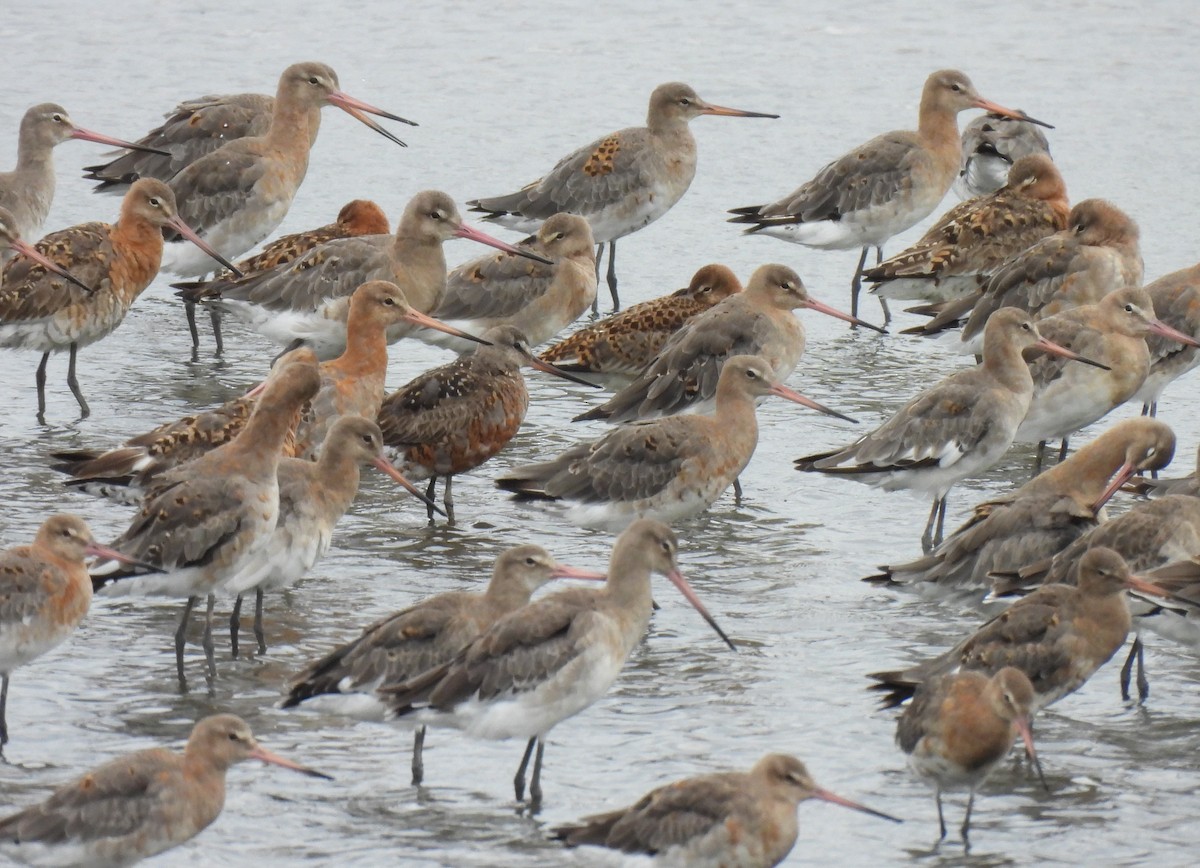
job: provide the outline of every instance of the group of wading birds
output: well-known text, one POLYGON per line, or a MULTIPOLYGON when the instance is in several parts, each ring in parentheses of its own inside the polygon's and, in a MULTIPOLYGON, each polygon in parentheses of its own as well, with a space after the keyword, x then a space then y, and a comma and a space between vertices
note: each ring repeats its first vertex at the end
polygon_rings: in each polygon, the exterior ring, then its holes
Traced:
MULTIPOLYGON (((757 445, 755 402, 771 394, 853 422, 782 384, 800 362, 806 337, 794 310, 807 307, 883 333, 857 316, 863 277, 881 299, 921 300, 925 335, 960 326, 963 348, 982 358, 914 397, 883 424, 846 447, 796 460, 797 467, 933 496, 920 560, 887 568, 871 582, 1024 596, 945 654, 908 670, 873 675, 889 706, 907 701, 896 739, 918 774, 934 785, 943 839, 942 790, 966 789, 965 845, 975 790, 1020 737, 1040 776, 1030 723, 1039 710, 1076 690, 1125 643, 1133 621, 1193 643, 1200 587, 1200 481, 1137 478, 1165 467, 1175 451, 1174 434, 1153 416, 1161 390, 1200 361, 1200 265, 1143 286, 1136 225, 1113 204, 1093 198, 1071 207, 1037 120, 983 99, 960 71, 933 72, 923 89, 917 131, 887 132, 840 158, 779 202, 732 210, 748 231, 819 248, 862 248, 849 316, 812 298, 791 267, 762 265, 744 288, 725 266, 705 265, 686 288, 593 323, 535 354, 596 302, 600 255, 608 244, 607 283, 618 308, 614 242, 666 213, 689 188, 697 163, 689 121, 700 115, 776 117, 712 105, 682 83, 661 84, 651 95, 646 126, 621 130, 573 152, 520 192, 469 203, 488 220, 535 234, 513 246, 466 225, 450 195, 430 190, 412 197, 392 235, 377 204, 355 199, 330 226, 281 238, 234 265, 279 225, 304 177, 324 105, 336 105, 401 146, 370 114, 412 123, 345 94, 328 65, 301 62, 283 71, 275 98, 251 93, 186 101, 136 144, 79 129, 60 105, 35 105, 21 121, 17 169, 0 176, 0 242, 8 259, 0 283, 0 346, 40 351, 38 419, 44 418, 48 356, 69 352, 68 383, 85 417, 90 412, 75 373, 77 350, 112 333, 161 268, 194 280, 177 285, 197 347, 196 305, 208 307, 219 349, 221 315, 235 316, 285 348, 263 383, 223 405, 162 425, 113 449, 53 455, 70 486, 137 506, 128 531, 104 546, 72 515, 47 518, 33 542, 0 555, 0 747, 9 739, 3 716, 10 673, 64 641, 86 615, 93 592, 187 598, 175 642, 178 679, 185 689, 184 648, 192 609, 205 599, 206 678, 214 679, 214 597, 237 594, 230 627, 236 657, 243 594, 255 591, 255 637, 264 652, 263 592, 290 586, 320 560, 369 463, 390 475, 435 513, 434 482, 443 477, 445 514, 453 521, 452 478, 491 459, 513 438, 529 407, 522 365, 592 385, 581 373, 622 378, 614 396, 577 417, 622 424, 550 461, 509 470, 496 484, 524 499, 564 501, 578 524, 621 531, 605 574, 565 566, 535 544, 504 551, 485 591, 440 594, 382 620, 294 676, 283 706, 321 705, 416 723, 412 779, 420 783, 426 724, 457 727, 476 737, 529 739, 514 785, 521 802, 531 757, 530 807, 540 805, 544 739, 552 727, 603 697, 649 626, 652 573, 667 576, 729 646, 734 646, 680 574, 671 522, 701 513, 733 484, 757 445), (53 147, 72 137, 129 149, 88 176, 124 197, 116 224, 89 223, 54 232, 33 245, 54 197, 53 147), (947 490, 997 463, 1014 441, 1062 441, 1060 462, 1009 493, 978 505, 968 523, 943 539, 947 490), (387 346, 408 336, 466 353, 386 395, 387 346), (957 178, 964 197, 911 248, 882 262, 882 243, 931 214, 957 178), (1145 401, 1145 415, 1116 425, 1067 458, 1067 437, 1129 400, 1145 401), (447 272, 442 243, 467 237, 501 250, 447 272), (1154 495, 1109 522, 1101 511, 1116 491, 1132 486, 1154 495), (552 578, 604 580, 598 588, 574 587, 530 600, 552 578), (988 111, 959 136, 957 114, 970 107, 988 111)), ((146 750, 108 763, 0 823, 0 847, 20 858, 124 865, 189 840, 220 814, 228 766, 252 758, 319 775, 262 748, 240 718, 219 714, 197 722, 183 754, 146 750)), ((772 753, 747 772, 703 775, 656 789, 631 806, 553 830, 568 845, 598 845, 687 865, 777 865, 796 843, 798 802, 815 797, 894 819, 820 789, 795 757, 772 753)), ((1121 679, 1125 697, 1135 660, 1141 699, 1149 692, 1136 642, 1121 679)))

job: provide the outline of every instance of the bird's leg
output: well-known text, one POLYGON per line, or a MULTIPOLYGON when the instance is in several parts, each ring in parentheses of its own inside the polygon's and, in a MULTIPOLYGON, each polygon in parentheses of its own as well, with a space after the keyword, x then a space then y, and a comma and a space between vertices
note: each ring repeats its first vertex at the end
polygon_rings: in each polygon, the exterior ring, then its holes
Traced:
MULTIPOLYGON (((860 257, 852 282, 852 291, 851 310, 852 316, 858 317, 858 300, 861 287, 861 280, 866 260, 870 247, 865 245, 862 249, 860 257)), ((852 324, 850 327, 854 329, 858 327, 852 324)))
MULTIPOLYGON (((891 324, 891 317, 887 299, 880 295, 879 300, 884 316, 884 326, 891 324)), ((883 259, 882 246, 876 246, 876 266, 880 265, 883 259)))
POLYGON ((964 820, 961 829, 961 834, 965 852, 969 852, 970 845, 969 838, 969 826, 973 806, 974 794, 973 788, 969 794, 964 820))
POLYGON ((258 643, 258 653, 261 655, 266 653, 267 649, 265 641, 265 633, 263 622, 264 596, 265 590, 260 587, 256 589, 255 607, 254 634, 258 643))
POLYGON ((938 814, 940 831, 939 844, 946 838, 947 831, 944 819, 941 794, 940 788, 935 790, 935 800, 938 814))
POLYGON ((215 341, 215 351, 214 355, 220 357, 223 353, 223 341, 221 329, 221 311, 215 307, 210 307, 209 313, 215 341))
POLYGON ((69 358, 67 383, 72 393, 76 399, 81 411, 81 418, 87 418, 90 414, 90 409, 82 393, 76 376, 77 344, 71 343, 69 351, 69 358))
POLYGON ((531 813, 537 813, 542 803, 542 792, 540 780, 543 762, 544 748, 544 741, 538 737, 533 771, 530 786, 530 801, 529 805, 531 813))
POLYGON ((537 742, 537 737, 530 737, 521 762, 514 778, 514 790, 517 802, 524 800, 526 771, 534 749, 537 742))
POLYGON ((609 241, 608 256, 608 268, 606 277, 613 304, 612 314, 618 312, 620 308, 615 267, 615 240, 609 241))
POLYGON ((1034 468, 1032 476, 1035 477, 1041 473, 1046 447, 1046 441, 1039 441, 1037 448, 1034 468))
POLYGON ((1151 418, 1156 418, 1157 414, 1157 401, 1153 401, 1150 406, 1150 410, 1149 414, 1151 418))
POLYGON ((5 674, 0 675, 0 750, 9 741, 6 720, 6 710, 7 696, 9 684, 9 675, 5 674))
POLYGON ((207 595, 206 618, 202 644, 205 653, 208 679, 210 683, 215 679, 215 666, 214 643, 212 631, 215 602, 215 594, 207 595))
POLYGON ((37 420, 40 424, 44 424, 45 420, 45 409, 46 405, 45 394, 46 370, 50 353, 46 351, 43 355, 37 369, 35 378, 37 389, 38 407, 37 420))
POLYGON ((1133 667, 1136 659, 1137 669, 1137 684, 1139 696, 1139 703, 1144 703, 1149 695, 1149 686, 1144 667, 1144 646, 1139 635, 1136 634, 1128 657, 1121 669, 1120 682, 1122 701, 1130 701, 1129 686, 1133 667))
POLYGON ((186 692, 187 688, 186 677, 184 671, 184 651, 186 640, 186 633, 192 611, 198 601, 199 597, 188 597, 183 614, 175 635, 175 645, 177 669, 177 674, 181 690, 186 692))
POLYGON ((927 554, 931 552, 934 546, 933 539, 933 531, 942 501, 940 498, 934 500, 933 505, 928 520, 921 538, 923 553, 927 554))
POLYGON ((740 483, 740 478, 734 478, 733 487, 735 498, 735 505, 739 507, 742 505, 743 492, 740 483))
POLYGON ((1069 446, 1069 438, 1062 438, 1058 459, 1059 463, 1063 462, 1067 457, 1069 446))
POLYGON ((243 598, 242 594, 238 594, 230 616, 229 624, 230 628, 231 650, 231 655, 233 659, 237 659, 239 654, 239 645, 240 615, 243 598))
POLYGON ((184 304, 188 326, 192 341, 193 350, 197 350, 199 345, 199 336, 196 321, 196 312, 195 314, 196 303, 192 301, 185 301, 184 304))
POLYGON ((446 475, 444 483, 444 505, 449 525, 455 524, 455 518, 452 491, 452 475, 446 475))
MULTIPOLYGON (((595 259, 595 274, 597 282, 599 281, 603 250, 604 250, 604 242, 596 244, 595 259)), ((593 318, 599 318, 599 297, 598 295, 593 298, 592 310, 593 318)))
POLYGON ((940 500, 940 507, 938 511, 938 518, 936 530, 933 542, 934 548, 942 544, 944 536, 944 529, 947 507, 947 496, 943 496, 940 500))
POLYGON ((423 748, 426 731, 426 726, 422 725, 416 731, 414 738, 411 769, 412 771, 412 786, 420 785, 423 779, 423 748))
POLYGON ((430 478, 426 491, 427 505, 427 512, 428 520, 433 523, 435 514, 433 506, 437 476, 435 475, 430 478))

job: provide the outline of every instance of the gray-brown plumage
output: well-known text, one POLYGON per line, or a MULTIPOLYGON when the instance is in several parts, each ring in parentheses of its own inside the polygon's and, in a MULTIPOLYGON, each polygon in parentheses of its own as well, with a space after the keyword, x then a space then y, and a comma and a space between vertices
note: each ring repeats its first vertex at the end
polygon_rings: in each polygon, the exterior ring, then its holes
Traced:
POLYGON ((543 358, 567 370, 592 373, 636 375, 646 368, 660 352, 668 340, 689 321, 742 289, 741 283, 727 266, 710 263, 697 271, 688 286, 669 295, 636 304, 617 314, 579 329, 568 337, 553 344, 542 353, 543 358))
POLYGON ((1110 497, 1136 472, 1163 468, 1172 460, 1176 437, 1167 425, 1152 419, 1138 418, 1118 423, 1064 461, 1048 469, 1014 491, 976 505, 970 518, 930 554, 909 563, 879 567, 884 573, 869 577, 865 581, 893 584, 934 584, 942 588, 982 591, 991 587, 993 573, 1014 571, 1060 552, 1097 524, 1099 512, 1110 497))
POLYGON ((1002 262, 1046 237, 1065 228, 1070 207, 1064 181, 1049 156, 1039 154, 1021 158, 1013 167, 1006 185, 994 193, 961 203, 942 216, 914 245, 863 273, 865 278, 875 284, 871 291, 885 298, 946 301, 980 290, 1002 262))
POLYGON ((876 673, 868 676, 879 682, 870 689, 884 692, 883 706, 892 707, 906 701, 921 684, 937 676, 961 670, 977 670, 991 675, 1008 665, 1018 668, 1031 680, 1037 695, 1033 706, 1037 711, 1075 691, 1123 645, 1131 627, 1131 615, 1126 590, 1131 588, 1160 596, 1164 592, 1131 573, 1123 558, 1110 548, 1099 547, 1089 550, 1080 562, 1078 586, 1050 583, 1019 599, 945 654, 904 670, 876 673))
POLYGON ((615 310, 619 307, 614 257, 615 241, 660 218, 681 199, 693 180, 697 163, 696 144, 688 122, 701 115, 775 118, 779 116, 733 109, 706 103, 687 84, 672 82, 657 86, 650 96, 646 126, 623 129, 578 149, 561 159, 549 173, 514 193, 469 201, 472 211, 486 214, 484 219, 527 232, 536 231, 538 223, 562 211, 586 218, 598 245, 609 244, 609 262, 607 279, 615 310))
POLYGON ((329 428, 314 460, 281 457, 278 468, 279 510, 272 537, 257 548, 237 574, 223 582, 222 590, 237 594, 237 599, 230 621, 233 656, 237 657, 240 612, 243 594, 253 590, 256 596, 254 630, 260 653, 267 652, 262 618, 264 592, 288 588, 308 573, 330 548, 334 529, 358 494, 361 467, 371 464, 420 499, 420 492, 383 457, 383 438, 375 420, 352 414, 338 417, 329 428))
POLYGON ((950 304, 930 322, 905 333, 932 334, 953 326, 965 319, 960 340, 974 350, 986 322, 993 312, 1003 307, 1017 307, 1040 319, 1079 305, 1095 303, 1114 290, 1129 286, 1141 286, 1143 271, 1138 226, 1129 216, 1105 200, 1089 199, 1074 205, 1068 217, 1067 227, 1013 256, 998 268, 981 291, 950 304))
MULTIPOLYGON (((136 574, 103 562, 92 566, 94 586, 120 594, 182 596, 189 599, 176 636, 176 659, 179 678, 183 683, 183 649, 189 615, 199 596, 210 595, 245 566, 257 547, 266 543, 274 532, 279 510, 278 463, 290 423, 299 407, 315 395, 321 380, 311 357, 291 359, 268 383, 243 431, 228 443, 159 477, 130 526, 117 540, 114 547, 164 572, 136 574)), ((205 649, 210 675, 214 669, 211 634, 211 597, 205 631, 205 649)))
POLYGON ((798 836, 797 808, 801 802, 815 798, 895 821, 892 817, 843 798, 817 786, 802 762, 790 755, 768 753, 747 772, 721 772, 684 779, 652 790, 632 805, 555 828, 552 834, 568 846, 595 845, 626 853, 653 856, 658 864, 685 865, 695 868, 769 868, 782 862, 793 849, 798 836))
POLYGON ((1048 141, 1038 126, 1027 121, 987 113, 976 118, 964 127, 962 134, 962 168, 954 183, 955 192, 963 199, 985 196, 1001 188, 1008 180, 1012 167, 1023 157, 1035 154, 1050 156, 1048 141))
POLYGON ((686 582, 677 565, 678 538, 665 524, 645 518, 633 523, 617 538, 607 572, 608 581, 599 589, 572 588, 548 595, 498 620, 451 661, 402 683, 381 688, 377 696, 397 716, 415 715, 417 722, 459 727, 477 738, 530 738, 526 756, 514 782, 518 800, 523 797, 525 767, 535 743, 538 748, 530 791, 534 803, 541 801, 540 772, 545 735, 555 724, 586 709, 608 690, 648 626, 652 606, 650 577, 654 571, 665 575, 732 649, 732 644, 686 582))
POLYGON ((688 410, 701 413, 712 410, 721 368, 727 359, 736 355, 759 355, 770 364, 775 380, 784 381, 794 371, 805 349, 805 328, 792 312, 802 306, 845 319, 851 318, 810 297, 798 274, 788 266, 772 264, 757 268, 745 289, 689 320, 667 343, 640 375, 603 404, 575 417, 575 421, 601 419, 614 423, 657 418, 688 410))
MULTIPOLYGON (((352 706, 361 697, 389 684, 400 684, 450 660, 498 620, 528 604, 533 593, 554 578, 603 578, 603 575, 560 564, 543 547, 527 544, 508 549, 497 558, 488 587, 482 592, 457 591, 438 594, 366 627, 360 636, 308 665, 292 679, 288 695, 281 707, 290 708, 316 696, 335 700, 353 696, 352 706)), ((422 751, 426 729, 422 726, 415 737, 412 768, 414 785, 421 782, 423 775, 422 751)), ((333 707, 339 708, 348 703, 335 702, 333 707)))
POLYGON ((649 516, 668 522, 695 515, 711 506, 745 469, 758 443, 755 400, 771 394, 826 412, 830 411, 779 383, 767 361, 759 356, 740 355, 729 358, 721 369, 713 414, 690 413, 617 426, 595 441, 580 443, 552 460, 516 468, 495 481, 499 487, 525 498, 563 500, 574 504, 568 516, 585 526, 619 529, 635 518, 649 516))
MULTIPOLYGON (((164 114, 165 121, 138 140, 138 144, 156 148, 167 153, 157 154, 135 151, 123 154, 104 164, 85 167, 85 179, 99 182, 93 192, 124 193, 124 188, 140 178, 153 178, 167 182, 190 164, 237 138, 264 135, 269 128, 274 106, 274 97, 264 94, 207 95, 179 103, 172 111, 164 114)), ((314 140, 320 125, 310 119, 309 128, 314 140)), ((320 107, 313 107, 312 112, 319 119, 320 107)))
POLYGON ((259 745, 245 722, 232 714, 205 717, 195 725, 182 754, 159 748, 139 751, 106 763, 60 788, 46 800, 0 820, 0 849, 30 864, 87 865, 97 867, 130 865, 190 840, 219 817, 224 805, 226 771, 236 763, 253 759, 323 778, 328 776, 278 756, 259 745))
POLYGON ((29 238, 39 237, 53 200, 56 184, 52 150, 59 144, 70 139, 89 141, 121 147, 143 147, 77 127, 62 106, 50 102, 29 107, 22 118, 18 134, 17 163, 13 170, 0 173, 0 205, 12 213, 17 234, 29 238))
POLYGON ((1043 338, 1027 313, 1011 308, 997 312, 987 327, 981 365, 954 373, 916 396, 876 429, 843 448, 810 455, 795 460, 796 469, 843 475, 889 490, 910 489, 931 494, 934 502, 921 539, 926 553, 941 542, 947 493, 957 482, 991 467, 1007 452, 1032 400, 1033 382, 1023 352, 1034 348, 1076 359, 1081 357, 1043 338))
MULTIPOLYGON (((552 338, 586 311, 595 299, 597 282, 592 232, 586 220, 573 214, 559 213, 545 221, 535 235, 520 244, 554 263, 549 265, 503 252, 473 260, 457 267, 448 274, 445 293, 432 315, 474 335, 500 325, 514 326, 524 334, 532 347, 552 338)), ((425 331, 417 333, 421 339, 462 352, 473 349, 461 340, 425 331)))
MULTIPOLYGON (((1161 321, 1187 335, 1200 339, 1200 264, 1168 274, 1146 285, 1145 290, 1152 302, 1155 315, 1161 321)), ((1157 404, 1163 391, 1168 385, 1200 364, 1200 352, 1195 348, 1161 336, 1153 335, 1146 338, 1150 353, 1150 370, 1144 382, 1133 398, 1143 403, 1143 412, 1153 416, 1157 413, 1157 404)))

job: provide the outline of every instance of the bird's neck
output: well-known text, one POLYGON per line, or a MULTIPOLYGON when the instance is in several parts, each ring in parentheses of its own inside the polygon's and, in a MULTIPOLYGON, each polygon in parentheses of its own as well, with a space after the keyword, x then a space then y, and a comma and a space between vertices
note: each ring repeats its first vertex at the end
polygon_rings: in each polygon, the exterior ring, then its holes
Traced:
POLYGON ((426 314, 436 307, 445 291, 447 270, 442 243, 432 239, 404 234, 398 232, 391 248, 391 256, 397 280, 411 307, 426 314))
POLYGON ((122 214, 117 223, 110 227, 109 237, 115 256, 109 274, 111 287, 118 293, 131 294, 130 301, 143 291, 160 271, 163 248, 163 237, 161 229, 156 225, 133 214, 122 214))
POLYGON ((923 98, 920 106, 917 133, 921 144, 937 156, 939 163, 950 163, 956 171, 961 161, 961 141, 957 123, 957 113, 938 104, 931 99, 923 98))
POLYGON ((982 368, 1003 386, 1013 392, 1032 392, 1033 382, 1029 367, 1016 344, 1004 338, 996 338, 989 342, 985 334, 982 368))
POLYGON ((378 321, 371 313, 356 312, 352 307, 348 319, 346 348, 342 355, 327 364, 328 367, 355 378, 374 376, 381 377, 386 370, 388 362, 386 326, 378 321))

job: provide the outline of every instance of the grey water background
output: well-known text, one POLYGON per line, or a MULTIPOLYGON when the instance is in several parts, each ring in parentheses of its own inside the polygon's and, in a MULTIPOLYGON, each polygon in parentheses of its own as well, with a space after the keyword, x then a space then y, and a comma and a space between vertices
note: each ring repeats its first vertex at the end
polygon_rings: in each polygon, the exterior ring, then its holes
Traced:
MULTIPOLYGON (((864 422, 857 428, 774 400, 760 408, 760 447, 743 477, 744 505, 725 495, 707 514, 678 525, 684 570, 741 650, 730 654, 665 582, 650 632, 607 697, 552 731, 546 755, 544 812, 532 819, 516 810, 510 783, 522 745, 472 741, 452 732, 430 732, 424 788, 409 787, 409 731, 275 706, 288 674, 377 618, 442 590, 482 587, 498 550, 536 540, 566 562, 602 567, 613 537, 570 527, 555 511, 515 505, 490 485, 495 473, 603 430, 569 423, 587 390, 533 375, 527 425, 504 455, 456 484, 459 525, 428 527, 422 510, 370 473, 325 562, 287 595, 268 598, 268 654, 232 662, 221 631, 216 690, 178 694, 170 648, 176 603, 100 600, 71 642, 15 674, 10 692, 8 764, 0 764, 0 811, 29 804, 91 765, 139 747, 182 743, 194 719, 217 710, 243 714, 267 746, 336 775, 331 784, 247 764, 230 772, 226 813, 194 842, 160 857, 157 864, 612 865, 607 853, 567 853, 545 838, 550 825, 633 801, 650 788, 693 773, 749 765, 766 751, 796 752, 824 786, 907 819, 900 827, 818 803, 800 806, 801 835, 788 864, 1195 864, 1200 758, 1197 695, 1200 661, 1191 651, 1151 637, 1148 658, 1153 694, 1144 709, 1119 702, 1115 663, 1036 721, 1050 794, 1019 769, 1002 767, 977 802, 971 856, 952 843, 930 854, 937 823, 930 791, 909 774, 893 741, 893 715, 874 711, 863 674, 947 648, 982 619, 972 606, 872 588, 858 581, 878 564, 915 557, 928 504, 917 497, 791 471, 791 457, 845 442, 964 361, 940 344, 849 331, 830 318, 804 313, 810 348, 790 384, 864 422)), ((736 233, 723 210, 783 195, 837 155, 886 129, 912 128, 925 75, 944 66, 964 69, 985 96, 1057 124, 1049 139, 1073 199, 1109 197, 1139 221, 1148 279, 1196 262, 1197 19, 1190 3, 839 4, 593 3, 92 3, 8 1, 1 16, 0 166, 13 164, 19 116, 36 101, 61 101, 80 125, 135 139, 179 100, 212 92, 272 91, 284 65, 313 58, 333 65, 349 93, 420 122, 402 151, 335 110, 327 110, 306 179, 281 232, 328 223, 348 199, 374 197, 394 220, 415 191, 441 187, 459 200, 515 190, 569 151, 611 130, 642 123, 648 94, 659 82, 684 79, 709 101, 783 115, 778 121, 701 118, 693 123, 701 160, 693 189, 667 217, 618 245, 622 295, 627 304, 682 287, 701 264, 723 261, 744 278, 764 261, 794 265, 816 297, 846 309, 856 251, 820 252, 736 233)), ((125 528, 128 510, 65 491, 45 460, 51 449, 105 445, 233 395, 260 378, 275 348, 231 324, 225 357, 191 360, 181 311, 161 276, 112 337, 81 352, 80 380, 94 413, 81 423, 65 383, 65 357, 50 363, 48 425, 35 424, 34 354, 0 355, 0 542, 25 543, 50 511, 79 512, 107 540, 125 528)), ((58 149, 59 190, 46 230, 117 215, 118 199, 91 195, 78 170, 104 156, 95 145, 68 142, 58 149)), ((1175 470, 1188 473, 1200 431, 1194 376, 1169 388, 1159 413, 1180 435, 1175 470)), ((952 493, 952 527, 978 502, 1026 478, 1032 450, 1017 447, 997 468, 952 493)), ((390 388, 450 357, 409 342, 392 349, 390 388)), ((446 245, 451 265, 485 252, 464 241, 446 245)), ((947 820, 957 824, 965 799, 950 797, 947 820)), ((200 681, 199 648, 189 647, 190 674, 200 681)), ((923 225, 889 244, 888 253, 915 239, 923 225)))

